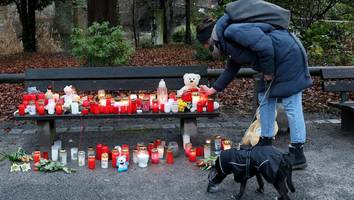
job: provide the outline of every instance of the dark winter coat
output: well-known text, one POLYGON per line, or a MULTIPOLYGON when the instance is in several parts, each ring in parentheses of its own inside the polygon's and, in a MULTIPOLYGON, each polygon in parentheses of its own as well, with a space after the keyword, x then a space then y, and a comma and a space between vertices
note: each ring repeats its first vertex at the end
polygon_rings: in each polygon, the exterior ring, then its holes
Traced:
POLYGON ((250 149, 244 150, 231 149, 226 151, 222 151, 219 157, 220 167, 224 174, 228 174, 233 173, 235 181, 241 182, 245 179, 251 178, 249 177, 250 170, 257 169, 267 182, 272 183, 276 180, 279 167, 281 162, 283 162, 283 153, 279 150, 273 146, 269 145, 270 146, 256 146, 250 149))
MULTIPOLYGON (((268 75, 273 75, 274 80, 270 92, 269 97, 288 97, 301 91, 311 86, 312 82, 308 68, 307 56, 304 48, 298 38, 287 30, 279 27, 275 27, 266 23, 233 23, 227 14, 226 14, 218 20, 216 24, 216 31, 219 41, 216 43, 220 50, 229 55, 230 57, 227 63, 226 68, 222 75, 217 79, 213 86, 217 91, 221 91, 234 79, 240 68, 240 66, 245 64, 254 66, 254 69, 268 75)), ((263 92, 266 84, 262 81, 259 92, 263 92)))

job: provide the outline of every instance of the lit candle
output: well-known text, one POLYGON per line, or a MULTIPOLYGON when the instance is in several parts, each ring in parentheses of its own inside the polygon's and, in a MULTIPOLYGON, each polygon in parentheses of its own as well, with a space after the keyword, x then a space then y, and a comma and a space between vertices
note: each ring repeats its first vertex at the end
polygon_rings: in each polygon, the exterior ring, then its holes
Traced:
POLYGON ((153 113, 158 113, 159 112, 159 108, 157 99, 154 99, 153 102, 152 107, 153 113))
POLYGON ((96 147, 96 159, 101 160, 102 149, 103 145, 101 144, 97 144, 96 147))
POLYGON ((185 156, 188 157, 189 157, 190 153, 190 151, 192 148, 192 143, 187 143, 185 146, 185 156))
POLYGON ((174 162, 174 154, 172 149, 167 149, 166 154, 166 163, 169 164, 173 164, 174 162))
POLYGON ((117 149, 113 149, 112 152, 112 167, 115 168, 117 167, 117 158, 119 155, 119 151, 117 149))
POLYGON ((105 153, 109 154, 109 147, 106 145, 102 145, 102 147, 101 154, 105 153))
POLYGON ((57 104, 55 109, 56 115, 62 115, 63 113, 62 105, 61 104, 57 104))
POLYGON ((147 167, 147 165, 149 160, 149 156, 147 151, 146 148, 141 150, 140 150, 138 154, 137 153, 138 165, 139 167, 143 168, 147 167))
POLYGON ((197 147, 195 148, 196 150, 196 155, 197 157, 204 156, 204 148, 202 147, 197 147))
POLYGON ((208 113, 209 112, 213 112, 214 110, 214 100, 210 98, 208 99, 207 108, 208 113))
POLYGON ((142 101, 142 110, 145 112, 149 112, 150 110, 150 100, 149 96, 145 95, 142 101))
POLYGON ((203 112, 203 108, 204 106, 203 102, 199 101, 197 104, 197 111, 198 113, 202 113, 203 112))
POLYGON ((95 156, 88 156, 88 167, 89 169, 94 170, 95 168, 95 156))
POLYGON ((153 150, 152 148, 151 157, 151 163, 154 164, 159 164, 159 153, 157 149, 155 147, 153 150))
POLYGON ((22 116, 26 115, 25 114, 25 105, 21 104, 18 106, 19 115, 22 116))
POLYGON ((45 109, 43 105, 39 105, 37 109, 38 110, 38 114, 41 115, 45 115, 45 109))
POLYGON ((73 147, 70 149, 71 159, 72 160, 77 160, 78 158, 78 148, 77 147, 73 147))
POLYGON ((78 154, 78 164, 80 167, 85 166, 85 152, 83 151, 79 151, 78 154))
POLYGON ((33 159, 34 163, 38 163, 40 160, 41 156, 41 152, 39 151, 34 151, 33 154, 33 159))
POLYGON ((65 149, 64 149, 60 150, 59 156, 60 158, 60 163, 64 165, 68 164, 67 163, 67 153, 65 149))
POLYGON ((108 168, 108 153, 102 153, 101 158, 101 168, 105 169, 108 168))
POLYGON ((196 152, 195 148, 191 148, 189 152, 189 161, 191 162, 195 162, 196 160, 196 152))
POLYGON ((164 146, 160 145, 157 147, 157 148, 159 155, 159 159, 163 159, 164 155, 164 146))
POLYGON ((130 105, 131 111, 131 113, 136 113, 137 111, 137 104, 136 99, 131 99, 130 105))

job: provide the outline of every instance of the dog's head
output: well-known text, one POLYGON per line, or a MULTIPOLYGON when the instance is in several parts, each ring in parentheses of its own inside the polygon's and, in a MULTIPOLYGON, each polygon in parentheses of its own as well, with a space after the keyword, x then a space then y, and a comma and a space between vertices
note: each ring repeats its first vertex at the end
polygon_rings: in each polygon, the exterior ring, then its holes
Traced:
POLYGON ((218 190, 218 184, 220 184, 227 175, 226 173, 225 175, 220 166, 220 158, 217 158, 215 165, 213 165, 208 176, 208 181, 209 181, 207 189, 207 192, 212 193, 217 192, 218 190))

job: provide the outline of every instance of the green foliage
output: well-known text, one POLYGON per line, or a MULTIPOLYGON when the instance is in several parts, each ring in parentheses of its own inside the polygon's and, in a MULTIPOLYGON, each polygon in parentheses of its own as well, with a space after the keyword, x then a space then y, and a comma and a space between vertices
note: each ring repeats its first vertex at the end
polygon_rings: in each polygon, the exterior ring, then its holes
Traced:
POLYGON ((307 48, 310 61, 310 65, 350 65, 352 61, 352 51, 351 47, 353 32, 353 23, 344 23, 322 22, 316 22, 309 28, 308 28, 304 34, 303 39, 304 44, 307 48))
MULTIPOLYGON (((186 28, 185 30, 185 25, 181 25, 181 26, 176 27, 173 33, 172 34, 172 38, 173 42, 179 43, 184 42, 185 42, 185 34, 186 28)), ((192 23, 191 26, 191 30, 192 38, 192 42, 196 40, 196 28, 192 23)))
POLYGON ((91 65, 119 65, 127 63, 134 50, 131 44, 125 39, 124 34, 121 27, 110 27, 108 22, 104 22, 101 24, 95 23, 91 26, 85 30, 78 28, 74 28, 71 37, 72 47, 72 54, 77 58, 83 61, 87 62, 91 65))
POLYGON ((203 47, 203 45, 199 43, 198 43, 194 45, 194 50, 195 48, 194 55, 195 59, 202 61, 212 61, 213 59, 213 58, 209 50, 203 47))

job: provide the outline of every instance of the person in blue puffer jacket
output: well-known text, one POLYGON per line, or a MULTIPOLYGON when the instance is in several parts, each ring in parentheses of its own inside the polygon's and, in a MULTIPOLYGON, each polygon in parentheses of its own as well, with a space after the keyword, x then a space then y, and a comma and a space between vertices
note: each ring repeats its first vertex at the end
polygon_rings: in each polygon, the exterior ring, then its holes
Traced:
POLYGON ((225 15, 215 22, 209 19, 205 20, 197 28, 197 38, 207 49, 208 47, 214 57, 219 57, 222 53, 229 56, 224 72, 218 78, 210 88, 206 86, 201 86, 202 90, 206 91, 208 95, 212 95, 225 89, 230 82, 235 78, 241 66, 246 64, 254 66, 255 70, 263 74, 263 79, 258 93, 258 97, 260 104, 261 137, 258 145, 272 145, 276 107, 277 100, 281 100, 288 118, 290 133, 291 144, 289 146, 289 151, 294 169, 304 169, 307 165, 305 156, 303 150, 303 146, 306 140, 306 131, 302 105, 302 91, 307 88, 311 87, 313 82, 308 69, 307 56, 303 46, 297 37, 284 28, 266 23, 254 22, 233 23, 228 14, 225 15), (271 85, 266 92, 267 85, 271 85))

